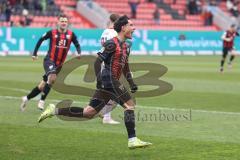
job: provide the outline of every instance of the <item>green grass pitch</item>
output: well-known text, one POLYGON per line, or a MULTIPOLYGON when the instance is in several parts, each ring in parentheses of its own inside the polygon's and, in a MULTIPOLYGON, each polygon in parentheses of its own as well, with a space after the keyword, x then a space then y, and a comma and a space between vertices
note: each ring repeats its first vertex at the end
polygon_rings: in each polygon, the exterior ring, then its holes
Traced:
MULTIPOLYGON (((234 67, 230 70, 226 67, 224 74, 218 73, 220 56, 212 56, 131 56, 130 62, 150 62, 159 63, 167 66, 169 70, 161 79, 171 83, 174 87, 173 91, 165 95, 157 97, 137 99, 136 119, 137 119, 137 136, 143 140, 152 142, 153 146, 143 149, 129 150, 127 147, 127 135, 122 119, 123 115, 122 108, 118 107, 113 111, 112 116, 117 120, 121 121, 121 125, 110 126, 102 124, 99 118, 89 121, 80 121, 70 122, 62 121, 56 118, 48 119, 39 125, 37 119, 41 112, 36 107, 37 103, 37 99, 30 101, 25 112, 20 112, 19 107, 21 101, 20 97, 24 95, 37 84, 40 79, 43 72, 42 61, 42 57, 36 62, 31 61, 31 57, 0 57, 0 160, 7 160, 86 160, 90 159, 103 160, 113 160, 117 159, 126 160, 238 160, 240 156, 240 107, 239 103, 240 91, 240 70, 239 59, 235 60, 234 67), (151 115, 157 116, 161 114, 167 116, 154 119, 151 115), (181 116, 177 121, 171 117, 181 116)), ((69 99, 73 99, 80 106, 86 105, 90 97, 85 97, 70 95, 65 95, 52 91, 49 96, 46 103, 56 103, 56 100, 69 99)), ((82 85, 82 76, 86 68, 83 67, 74 71, 66 80, 68 84, 82 85)), ((89 86, 95 87, 94 83, 89 86)))

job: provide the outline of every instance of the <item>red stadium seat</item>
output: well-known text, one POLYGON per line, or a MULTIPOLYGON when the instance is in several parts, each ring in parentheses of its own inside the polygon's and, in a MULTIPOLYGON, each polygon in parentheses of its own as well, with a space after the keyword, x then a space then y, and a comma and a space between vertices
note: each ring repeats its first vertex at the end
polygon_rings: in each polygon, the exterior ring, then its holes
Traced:
MULTIPOLYGON (((153 19, 153 13, 156 7, 154 3, 148 3, 144 0, 142 0, 139 6, 138 5, 137 15, 137 19, 133 20, 137 27, 137 28, 144 29, 157 29, 178 30, 217 30, 216 26, 208 27, 203 26, 203 20, 200 15, 193 16, 187 15, 185 20, 175 20, 172 16, 171 14, 167 13, 163 9, 159 8, 160 16, 160 25, 155 24, 154 20, 153 19)), ((106 8, 109 12, 114 13, 125 14, 129 16, 131 13, 130 8, 128 4, 128 0, 122 0, 117 3, 115 1, 109 0, 95 0, 95 2, 99 3, 102 7, 106 8)), ((171 8, 177 10, 180 15, 184 15, 186 9, 187 1, 185 0, 176 0, 176 4, 172 4, 173 0, 165 0, 163 1, 171 7, 171 8)))

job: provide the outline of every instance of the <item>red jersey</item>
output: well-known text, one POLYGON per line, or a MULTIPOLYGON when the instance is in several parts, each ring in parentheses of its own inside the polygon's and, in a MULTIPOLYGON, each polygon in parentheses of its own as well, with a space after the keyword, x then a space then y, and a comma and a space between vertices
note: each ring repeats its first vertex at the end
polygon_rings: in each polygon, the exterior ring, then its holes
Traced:
POLYGON ((126 73, 130 72, 129 66, 128 63, 128 57, 130 53, 130 48, 128 44, 124 41, 122 42, 116 37, 114 38, 109 40, 104 43, 103 48, 104 46, 103 51, 98 53, 99 57, 103 60, 105 65, 104 66, 101 76, 103 84, 105 84, 107 85, 112 83, 112 80, 119 80, 124 70, 126 73))
POLYGON ((71 42, 73 42, 77 50, 78 54, 82 53, 81 52, 80 45, 75 35, 71 30, 67 30, 66 32, 60 32, 56 29, 53 29, 44 34, 39 40, 36 46, 34 51, 33 56, 37 56, 37 52, 41 44, 44 40, 50 39, 49 48, 48 52, 45 58, 49 59, 52 61, 58 66, 63 64, 66 58, 68 51, 69 51, 71 42))
POLYGON ((223 40, 223 47, 226 48, 233 48, 234 44, 234 40, 236 36, 238 36, 240 35, 236 32, 232 32, 228 30, 229 31, 227 31, 223 34, 223 38, 228 38, 231 40, 229 41, 223 40))

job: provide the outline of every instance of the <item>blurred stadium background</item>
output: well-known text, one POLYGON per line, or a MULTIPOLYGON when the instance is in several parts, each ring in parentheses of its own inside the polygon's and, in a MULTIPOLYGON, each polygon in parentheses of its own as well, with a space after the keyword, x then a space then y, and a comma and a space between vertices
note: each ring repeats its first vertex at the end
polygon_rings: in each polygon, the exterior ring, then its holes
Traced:
MULTIPOLYGON (((155 160, 183 159, 188 160, 222 160, 239 160, 240 152, 239 103, 240 89, 239 76, 240 72, 238 57, 234 62, 234 67, 223 74, 218 73, 222 49, 221 34, 233 23, 240 29, 239 0, 148 0, 23 0, 0 0, 0 134, 0 159, 45 159, 98 159, 155 160), (102 125, 100 119, 84 122, 64 122, 55 118, 38 125, 37 120, 40 113, 36 107, 37 101, 30 101, 27 110, 23 113, 19 111, 21 96, 25 95, 41 78, 43 72, 42 63, 42 57, 36 62, 32 62, 30 56, 40 36, 51 28, 56 27, 57 17, 61 13, 66 14, 70 19, 70 28, 75 31, 81 46, 84 55, 95 55, 100 48, 100 36, 107 23, 109 14, 114 13, 125 14, 132 17, 137 29, 134 34, 131 62, 140 62, 159 63, 164 65, 170 70, 161 79, 171 83, 174 87, 173 91, 163 96, 137 99, 137 133, 141 137, 154 143, 153 147, 142 150, 129 151, 126 145, 127 141, 125 136, 126 132, 122 120, 122 112, 120 107, 113 111, 113 117, 121 122, 121 125, 113 126, 102 125), (152 120, 148 116, 160 112, 171 118, 152 120), (188 118, 177 121, 173 118, 178 115, 184 115, 188 118), (131 7, 137 7, 136 14, 132 12, 131 7)), ((80 97, 76 95, 66 95, 52 91, 47 99, 47 103, 53 103, 66 98, 73 99, 79 105, 87 104, 89 97, 80 97)), ((87 67, 80 67, 69 76, 66 83, 77 85, 86 85, 82 78, 87 67)), ((45 55, 49 43, 44 42, 38 54, 45 55)), ((235 46, 237 54, 240 49, 239 38, 236 38, 235 46)), ((95 87, 95 83, 90 83, 90 86, 95 87)), ((76 52, 72 46, 71 53, 76 52)), ((143 73, 133 73, 137 76, 143 73)), ((144 89, 149 89, 146 85, 144 89)))
MULTIPOLYGON (((178 55, 185 54, 189 55, 202 54, 221 54, 222 44, 220 37, 223 30, 228 29, 231 24, 235 24, 239 28, 239 22, 238 9, 239 5, 238 1, 231 1, 211 0, 207 1, 195 0, 124 0, 117 1, 111 0, 84 0, 80 1, 72 0, 8 0, 2 0, 0 7, 0 23, 1 27, 0 34, 1 43, 0 50, 0 55, 13 54, 25 55, 30 53, 33 49, 36 42, 41 35, 50 28, 56 26, 57 16, 61 13, 66 14, 70 19, 71 27, 78 33, 78 37, 82 46, 84 53, 89 54, 94 53, 100 48, 99 38, 103 28, 105 28, 108 21, 108 17, 110 13, 114 13, 125 14, 132 18, 137 29, 134 35, 134 41, 132 50, 137 54, 174 54, 178 55), (136 8, 136 14, 132 9, 136 8)), ((46 51, 47 45, 41 47, 41 51, 46 51)))

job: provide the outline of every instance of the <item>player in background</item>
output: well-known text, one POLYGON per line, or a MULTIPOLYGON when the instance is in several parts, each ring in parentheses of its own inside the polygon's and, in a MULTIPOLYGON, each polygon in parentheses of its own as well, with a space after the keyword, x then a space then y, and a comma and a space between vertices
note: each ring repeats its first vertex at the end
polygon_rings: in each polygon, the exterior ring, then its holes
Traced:
POLYGON ((132 35, 135 29, 135 28, 131 20, 126 16, 121 16, 114 24, 114 28, 117 32, 118 36, 105 42, 102 51, 98 52, 98 57, 96 61, 104 62, 104 67, 100 75, 102 80, 102 88, 96 90, 88 106, 84 108, 76 107, 71 106, 72 101, 63 101, 57 104, 57 108, 54 104, 50 104, 46 109, 40 116, 38 120, 39 123, 43 121, 44 119, 49 118, 55 115, 59 115, 69 117, 73 117, 81 119, 84 118, 90 119, 94 117, 109 101, 109 100, 113 100, 122 106, 124 110, 124 120, 128 135, 128 148, 130 149, 146 147, 152 145, 152 143, 142 141, 136 137, 135 124, 135 115, 134 111, 135 107, 135 104, 131 96, 128 91, 124 86, 119 80, 122 74, 124 75, 130 86, 132 93, 136 92, 138 88, 136 84, 134 83, 128 62, 130 51, 126 42, 126 39, 132 39, 132 35))
MULTIPOLYGON (((113 25, 114 27, 114 23, 120 16, 117 14, 111 14, 109 18, 109 22, 108 23, 107 29, 104 30, 101 36, 101 41, 102 47, 106 41, 111 39, 115 37, 117 37, 117 32, 114 30, 113 25)), ((103 121, 102 119, 103 124, 120 124, 120 122, 113 120, 111 116, 111 112, 116 105, 117 105, 115 101, 110 100, 102 110, 100 114, 102 117, 103 115, 103 121)), ((98 77, 97 80, 97 89, 100 89, 101 87, 101 83, 98 77)), ((97 64, 100 66, 95 66, 95 68, 100 69, 98 68, 103 68, 104 63, 100 63, 102 64, 97 64)), ((102 72, 98 70, 97 73, 101 73, 102 72)), ((95 76, 99 77, 98 75, 95 76)))
POLYGON ((42 35, 42 36, 38 41, 35 47, 32 57, 33 60, 37 60, 37 54, 38 50, 42 43, 44 41, 49 39, 50 40, 49 45, 49 49, 47 54, 44 59, 43 64, 45 72, 44 76, 43 74, 43 79, 38 85, 34 87, 30 93, 26 96, 22 97, 22 102, 20 108, 23 112, 25 110, 27 102, 31 99, 35 97, 39 94, 42 93, 40 101, 38 103, 38 108, 42 110, 44 109, 44 104, 45 100, 51 89, 51 87, 55 81, 58 73, 59 73, 63 64, 65 60, 71 45, 72 41, 75 46, 78 53, 77 58, 80 58, 81 50, 80 45, 75 34, 70 30, 68 29, 69 23, 68 18, 64 15, 60 15, 58 18, 58 25, 57 29, 53 29, 49 31, 42 35))
POLYGON ((231 56, 230 56, 228 64, 229 68, 233 67, 232 66, 232 63, 235 57, 234 48, 234 40, 236 36, 239 36, 239 34, 240 33, 236 32, 235 25, 231 25, 229 29, 225 32, 223 34, 221 38, 222 38, 223 42, 223 52, 221 61, 220 66, 220 72, 222 73, 224 70, 224 66, 225 60, 229 52, 230 52, 231 56))

